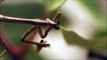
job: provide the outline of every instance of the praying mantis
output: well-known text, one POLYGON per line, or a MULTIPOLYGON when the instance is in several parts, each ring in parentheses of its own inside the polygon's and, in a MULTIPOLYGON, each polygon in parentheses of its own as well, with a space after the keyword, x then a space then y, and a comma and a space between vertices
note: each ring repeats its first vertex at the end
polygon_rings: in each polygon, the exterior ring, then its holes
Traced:
MULTIPOLYGON (((60 21, 61 11, 59 8, 56 14, 52 20, 51 21, 48 17, 46 20, 39 20, 38 18, 37 22, 35 19, 35 21, 32 19, 27 19, 17 18, 13 17, 15 18, 11 17, 7 17, 7 16, 0 15, 0 20, 1 22, 5 22, 18 23, 26 23, 34 25, 24 33, 21 38, 21 42, 29 44, 32 44, 37 45, 37 49, 35 53, 36 55, 39 51, 40 53, 40 51, 42 48, 43 47, 47 47, 51 45, 49 44, 47 44, 46 41, 42 40, 39 42, 35 42, 27 40, 25 39, 35 30, 37 30, 41 38, 45 38, 48 34, 49 31, 53 28, 57 30, 61 28, 59 28, 60 23, 59 19, 60 21), (44 32, 42 30, 43 25, 44 26, 48 26, 44 32), (36 25, 36 23, 37 23, 37 24, 36 25)), ((5 49, 0 55, 2 56, 6 51, 5 49)))
POLYGON ((46 44, 46 41, 42 40, 41 39, 40 43, 36 42, 33 42, 25 39, 28 35, 36 29, 38 30, 36 31, 38 31, 41 38, 45 38, 50 30, 53 28, 57 29, 58 31, 59 27, 59 22, 61 13, 60 10, 58 10, 55 16, 52 20, 52 21, 49 19, 45 19, 50 22, 54 21, 52 22, 55 22, 57 25, 54 27, 52 26, 48 26, 48 27, 43 34, 41 26, 37 25, 32 26, 27 32, 25 32, 21 39, 22 42, 25 43, 32 44, 36 44, 38 46, 37 49, 36 54, 43 48, 41 47, 45 47, 50 46, 50 44, 46 44))

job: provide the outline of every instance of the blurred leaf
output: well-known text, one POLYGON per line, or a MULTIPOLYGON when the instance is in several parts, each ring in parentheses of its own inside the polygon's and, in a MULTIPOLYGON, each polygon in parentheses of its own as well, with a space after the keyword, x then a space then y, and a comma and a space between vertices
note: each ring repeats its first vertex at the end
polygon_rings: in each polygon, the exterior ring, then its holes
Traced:
POLYGON ((12 57, 10 55, 6 53, 5 55, 4 53, 3 60, 11 60, 13 59, 9 57, 12 57))
POLYGON ((49 12, 54 10, 61 6, 66 0, 45 0, 43 1, 46 7, 49 12))
POLYGON ((26 32, 31 26, 30 25, 22 24, 8 23, 1 23, 1 28, 2 26, 5 32, 7 37, 9 37, 12 41, 14 43, 19 46, 23 45, 21 44, 22 42, 21 43, 20 39, 24 32, 26 32))
POLYGON ((4 50, 5 50, 1 44, 0 42, 0 53, 4 50))
POLYGON ((67 43, 70 44, 76 44, 80 46, 86 47, 90 47, 87 45, 91 45, 89 40, 86 40, 82 38, 78 35, 76 35, 78 34, 72 31, 64 29, 66 28, 60 27, 65 39, 66 39, 67 43))
POLYGON ((83 3, 81 4, 85 4, 83 5, 87 7, 86 8, 90 11, 93 16, 94 18, 95 16, 95 23, 96 21, 99 26, 100 28, 101 26, 102 30, 106 31, 106 27, 105 29, 106 25, 106 18, 102 12, 100 5, 99 1, 100 2, 102 1, 99 0, 79 0, 83 3))
POLYGON ((78 45, 79 46, 90 49, 94 49, 103 50, 107 49, 106 45, 107 41, 106 42, 107 38, 106 37, 99 39, 88 40, 81 37, 76 33, 74 31, 70 30, 66 30, 65 28, 61 27, 60 27, 65 39, 68 44, 78 45))
POLYGON ((5 55, 4 50, 5 52, 5 47, 4 49, 3 44, 2 46, 0 42, 0 58, 4 56, 5 55))
POLYGON ((107 31, 101 31, 103 30, 99 31, 96 31, 93 37, 94 38, 100 38, 106 36, 107 36, 107 31))
POLYGON ((92 12, 92 14, 99 18, 101 15, 101 10, 98 4, 99 1, 97 0, 81 0, 81 1, 84 5, 85 6, 92 12))
POLYGON ((24 18, 43 18, 44 8, 45 7, 41 4, 31 3, 27 3, 23 4, 18 4, 14 5, 16 4, 10 5, 12 4, 8 5, 10 4, 1 4, 0 7, 0 14, 6 15, 9 16, 17 17, 24 18))

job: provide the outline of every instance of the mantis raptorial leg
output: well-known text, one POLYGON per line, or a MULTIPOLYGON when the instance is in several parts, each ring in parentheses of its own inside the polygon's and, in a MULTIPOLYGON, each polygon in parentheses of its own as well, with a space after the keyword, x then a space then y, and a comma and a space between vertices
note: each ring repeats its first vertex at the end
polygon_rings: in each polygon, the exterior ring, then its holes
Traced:
MULTIPOLYGON (((48 27, 44 32, 43 34, 42 27, 38 25, 33 26, 26 32, 24 34, 21 39, 22 42, 30 44, 36 44, 38 46, 36 51, 35 52, 36 55, 42 48, 42 47, 46 47, 51 45, 49 44, 45 44, 47 43, 43 40, 40 41, 40 43, 27 40, 25 38, 31 33, 35 30, 37 29, 37 31, 38 31, 41 38, 45 38, 48 34, 48 33, 52 28, 59 29, 59 24, 60 16, 61 14, 59 9, 58 11, 53 19, 52 19, 54 23, 55 22, 57 25, 55 27, 51 26, 48 26, 48 27)), ((47 19, 45 19, 49 22, 52 22, 51 20, 47 19)))
MULTIPOLYGON (((56 23, 57 23, 57 26, 53 27, 54 26, 48 26, 48 27, 44 32, 43 34, 41 26, 37 25, 33 26, 26 32, 24 34, 21 39, 22 42, 32 44, 37 44, 38 46, 39 43, 26 40, 25 38, 36 29, 38 30, 36 31, 38 31, 41 38, 45 38, 46 37, 48 33, 52 28, 59 29, 59 25, 58 27, 59 23, 60 16, 61 14, 59 9, 55 16, 52 20, 56 23)), ((49 22, 51 22, 51 20, 47 19, 45 19, 49 22)))

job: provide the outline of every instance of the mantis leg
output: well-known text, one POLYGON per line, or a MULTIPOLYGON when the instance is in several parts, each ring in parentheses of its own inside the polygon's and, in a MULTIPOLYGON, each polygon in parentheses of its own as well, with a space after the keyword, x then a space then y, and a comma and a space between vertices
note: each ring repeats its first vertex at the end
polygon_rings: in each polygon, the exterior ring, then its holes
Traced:
POLYGON ((60 9, 59 9, 56 14, 54 18, 52 19, 55 23, 59 24, 59 20, 60 20, 61 13, 60 9))
MULTIPOLYGON (((50 44, 45 44, 44 42, 44 44, 37 42, 30 41, 25 39, 26 37, 36 29, 40 26, 33 26, 26 32, 25 32, 21 39, 22 42, 30 44, 35 44, 39 46, 44 46, 42 47, 50 46, 50 44)), ((42 31, 41 34, 43 34, 42 31)), ((41 30, 41 29, 40 28, 40 30, 41 30)))
POLYGON ((25 38, 37 28, 37 26, 32 26, 28 31, 24 33, 21 39, 22 42, 32 44, 37 44, 31 41, 26 40, 25 38))
MULTIPOLYGON (((32 44, 40 44, 36 42, 32 42, 24 39, 26 38, 26 37, 37 28, 38 28, 38 31, 41 38, 45 38, 50 30, 54 27, 50 26, 48 26, 48 27, 44 32, 43 34, 41 26, 35 26, 31 27, 26 33, 25 32, 21 39, 22 42, 32 44)), ((61 14, 60 10, 58 10, 54 18, 53 19, 54 22, 57 23, 57 26, 53 28, 58 29, 59 29, 59 25, 58 27, 59 23, 59 22, 61 14)), ((51 20, 47 19, 45 19, 49 22, 51 22, 51 20)))
POLYGON ((52 27, 49 26, 45 31, 43 34, 42 30, 40 26, 38 28, 39 34, 41 38, 45 38, 50 30, 51 30, 52 27))
POLYGON ((25 38, 37 28, 37 26, 32 26, 28 31, 24 33, 21 39, 22 42, 24 42, 25 38))
MULTIPOLYGON (((39 33, 42 38, 45 38, 50 30, 52 29, 52 26, 48 26, 48 27, 44 33, 44 35, 41 28, 39 25, 38 29, 39 33)), ((60 10, 58 10, 55 16, 52 20, 59 25, 59 22, 61 14, 60 10)), ((56 26, 55 29, 59 29, 59 26, 56 26)), ((47 21, 50 21, 48 18, 47 21)))

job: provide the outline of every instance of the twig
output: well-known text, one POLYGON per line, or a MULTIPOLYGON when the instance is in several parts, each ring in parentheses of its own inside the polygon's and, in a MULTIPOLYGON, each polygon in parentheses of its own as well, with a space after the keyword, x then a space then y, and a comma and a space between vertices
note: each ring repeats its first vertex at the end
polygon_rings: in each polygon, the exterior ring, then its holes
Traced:
POLYGON ((45 25, 56 26, 57 24, 51 21, 51 22, 46 20, 38 19, 30 19, 20 18, 12 17, 1 15, 0 16, 0 20, 1 22, 5 22, 18 23, 26 24, 39 25, 44 26, 45 25))
POLYGON ((6 53, 6 50, 4 50, 0 55, 0 57, 6 53))

